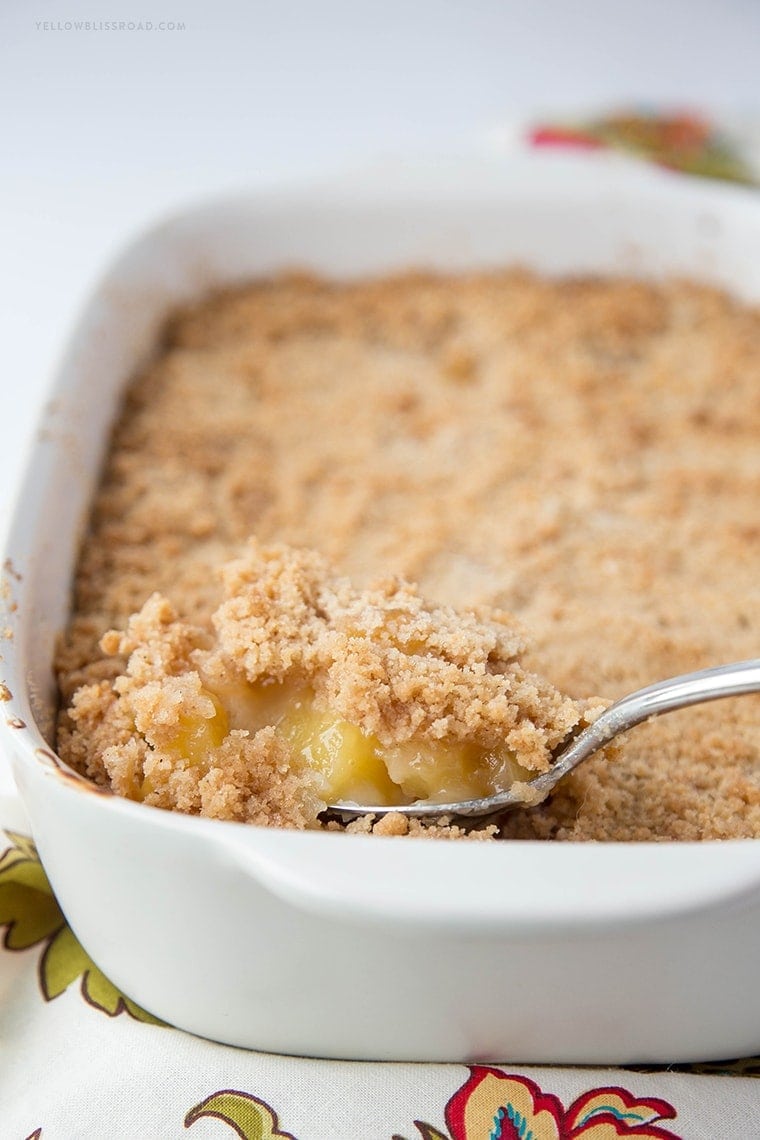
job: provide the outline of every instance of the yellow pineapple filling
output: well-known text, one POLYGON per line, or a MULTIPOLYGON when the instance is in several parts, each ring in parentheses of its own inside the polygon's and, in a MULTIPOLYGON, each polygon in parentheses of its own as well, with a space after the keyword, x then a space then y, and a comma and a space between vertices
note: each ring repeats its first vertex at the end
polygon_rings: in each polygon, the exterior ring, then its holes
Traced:
POLYGON ((210 752, 220 746, 229 730, 228 716, 218 697, 209 690, 204 688, 201 694, 212 702, 214 713, 208 717, 181 715, 178 731, 172 742, 172 750, 184 758, 192 765, 201 765, 205 763, 210 752))
POLYGON ((489 750, 472 743, 448 740, 432 741, 423 739, 389 747, 384 752, 384 760, 390 778, 402 789, 407 800, 427 800, 437 803, 450 803, 485 797, 507 789, 514 783, 531 779, 536 774, 521 767, 511 749, 489 750))
MULTIPOLYGON (((229 720, 226 710, 217 696, 206 687, 201 687, 200 695, 210 703, 213 712, 208 716, 180 714, 177 729, 165 749, 175 757, 184 759, 191 767, 201 767, 205 766, 212 751, 220 746, 229 731, 229 720)), ((149 774, 144 777, 134 798, 144 801, 148 795, 156 791, 156 780, 149 774)))
POLYGON ((308 697, 296 701, 278 725, 278 731, 284 735, 293 752, 316 774, 319 794, 329 803, 347 799, 362 804, 391 805, 405 802, 403 790, 392 781, 383 758, 383 751, 379 741, 333 713, 317 711, 308 697))
MULTIPOLYGON (((254 732, 266 725, 273 725, 286 742, 297 765, 313 771, 319 796, 327 803, 349 802, 381 806, 401 805, 416 800, 444 803, 484 797, 531 777, 508 749, 493 752, 467 742, 419 739, 387 746, 333 712, 316 708, 312 691, 274 682, 251 684, 242 680, 223 687, 224 707, 218 694, 204 687, 201 693, 210 698, 215 712, 210 717, 182 716, 170 750, 193 765, 204 764, 211 750, 219 746, 232 726, 254 732)), ((143 797, 151 788, 147 778, 142 789, 143 797)))
POLYGON ((320 795, 329 803, 344 801, 381 806, 399 805, 419 800, 444 803, 484 797, 511 786, 513 782, 530 779, 533 774, 521 767, 510 750, 490 751, 470 743, 447 740, 435 741, 421 739, 388 746, 332 712, 317 710, 308 694, 295 699, 277 726, 296 755, 317 774, 320 795))

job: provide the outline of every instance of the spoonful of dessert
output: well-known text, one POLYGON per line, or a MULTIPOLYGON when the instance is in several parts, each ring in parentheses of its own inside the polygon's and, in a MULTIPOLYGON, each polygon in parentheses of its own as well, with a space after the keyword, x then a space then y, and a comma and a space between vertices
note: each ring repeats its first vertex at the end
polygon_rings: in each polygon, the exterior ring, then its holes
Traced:
POLYGON ((760 692, 760 657, 749 660, 705 669, 662 680, 627 695, 610 705, 587 728, 573 729, 566 738, 551 750, 552 762, 549 768, 532 778, 515 781, 510 787, 485 797, 445 803, 422 799, 407 804, 373 805, 340 802, 330 805, 330 812, 345 819, 372 814, 378 816, 392 812, 414 817, 435 817, 448 816, 472 819, 493 815, 514 808, 535 806, 544 801, 563 778, 617 737, 643 722, 668 712, 719 699, 760 692))
POLYGON ((326 811, 339 819, 396 812, 406 816, 476 818, 542 802, 565 775, 628 729, 652 716, 700 702, 760 690, 760 659, 683 675, 650 686, 609 705, 599 697, 572 697, 526 664, 529 642, 513 613, 495 607, 462 609, 426 601, 414 584, 392 576, 359 589, 334 571, 317 552, 281 546, 266 547, 251 539, 243 555, 223 568, 225 598, 213 617, 214 636, 183 624, 166 600, 155 594, 122 634, 112 630, 100 642, 105 653, 127 657, 126 673, 116 679, 103 721, 114 742, 107 755, 118 763, 124 723, 132 720, 140 737, 127 748, 141 750, 141 768, 130 767, 130 797, 165 807, 166 774, 177 769, 185 785, 234 768, 236 795, 246 786, 250 800, 276 806, 277 819, 315 828, 326 811), (164 696, 161 717, 156 715, 157 683, 164 696))

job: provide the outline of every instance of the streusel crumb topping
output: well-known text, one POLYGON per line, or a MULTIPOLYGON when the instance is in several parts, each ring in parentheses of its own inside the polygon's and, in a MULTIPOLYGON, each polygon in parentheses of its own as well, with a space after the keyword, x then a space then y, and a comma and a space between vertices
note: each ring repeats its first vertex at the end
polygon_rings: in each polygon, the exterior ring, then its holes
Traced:
MULTIPOLYGON (((203 677, 196 664, 226 650, 236 675, 307 669, 319 659, 320 696, 387 741, 414 722, 428 735, 487 723, 458 680, 426 706, 414 698, 435 676, 467 674, 476 629, 490 629, 499 662, 511 658, 575 701, 599 693, 609 700, 667 675, 757 655, 760 624, 760 312, 715 289, 688 282, 545 278, 518 270, 454 275, 407 273, 371 281, 333 282, 306 275, 281 276, 219 293, 174 315, 155 359, 129 388, 115 430, 77 569, 73 615, 57 656, 62 706, 59 746, 68 761, 100 781, 184 811, 305 827, 314 819, 314 789, 290 763, 293 741, 305 738, 302 723, 290 727, 290 745, 271 725, 252 731, 224 721, 213 702, 240 705, 210 662, 203 677), (298 568, 269 562, 263 576, 277 583, 279 618, 250 602, 251 535, 261 544, 315 551, 353 584, 348 602, 364 612, 362 638, 350 638, 340 590, 334 578, 303 600, 295 584, 320 577, 307 554, 298 568), (184 752, 220 758, 206 771, 159 756, 173 730, 169 709, 183 708, 213 727, 185 736, 184 752), (402 650, 409 627, 420 620, 439 642, 430 659, 402 650), (401 668, 389 703, 382 682, 362 700, 368 677, 394 659, 401 668), (396 590, 402 616, 382 619, 379 639, 366 632, 396 590), (293 586, 303 622, 291 622, 281 594, 293 586), (516 615, 524 635, 498 611, 516 615)), ((497 832, 508 837, 595 840, 686 840, 760 835, 760 698, 744 697, 668 715, 628 733, 617 754, 588 761, 545 805, 506 816, 497 832)), ((541 732, 565 718, 569 706, 550 698, 544 722, 532 706, 526 720, 539 764, 541 732)), ((408 828, 397 815, 383 821, 380 831, 399 835, 408 828)))

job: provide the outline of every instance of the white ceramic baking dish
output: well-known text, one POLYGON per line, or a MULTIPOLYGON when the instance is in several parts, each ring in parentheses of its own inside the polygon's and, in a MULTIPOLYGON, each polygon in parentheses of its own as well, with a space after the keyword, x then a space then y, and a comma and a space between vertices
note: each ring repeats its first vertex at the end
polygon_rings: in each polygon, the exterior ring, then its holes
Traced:
POLYGON ((5 705, 5 740, 45 867, 74 931, 111 979, 142 1006, 175 1025, 221 1041, 264 1050, 349 1058, 547 1062, 664 1062, 760 1052, 760 842, 640 845, 468 844, 270 831, 164 813, 99 792, 60 764, 51 748, 53 643, 66 618, 73 563, 119 392, 150 351, 167 310, 210 287, 295 264, 342 276, 416 264, 447 268, 523 262, 545 271, 666 271, 712 279, 747 297, 760 298, 760 202, 750 192, 646 170, 620 160, 539 156, 503 162, 434 162, 414 170, 375 171, 332 184, 208 204, 183 211, 136 240, 100 282, 76 330, 60 371, 16 513, 6 562, 3 623, 13 631, 3 651, 2 678, 12 695, 5 705))

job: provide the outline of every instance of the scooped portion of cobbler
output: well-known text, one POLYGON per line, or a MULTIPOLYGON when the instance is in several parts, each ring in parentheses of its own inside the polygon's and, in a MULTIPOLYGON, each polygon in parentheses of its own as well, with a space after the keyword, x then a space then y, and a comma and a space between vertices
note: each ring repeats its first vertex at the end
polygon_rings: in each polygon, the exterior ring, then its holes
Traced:
POLYGON ((551 750, 580 722, 593 718, 595 707, 560 694, 551 684, 523 668, 524 637, 513 616, 501 610, 461 610, 428 604, 413 585, 392 577, 359 591, 313 551, 262 546, 251 539, 242 557, 222 566, 223 600, 204 627, 181 620, 167 599, 155 593, 121 632, 108 631, 100 643, 105 654, 116 659, 115 675, 80 686, 66 715, 59 742, 65 760, 122 795, 156 806, 209 816, 275 826, 313 827, 327 804, 343 801, 398 806, 421 798, 441 803, 483 796, 524 782, 551 764, 551 750))

